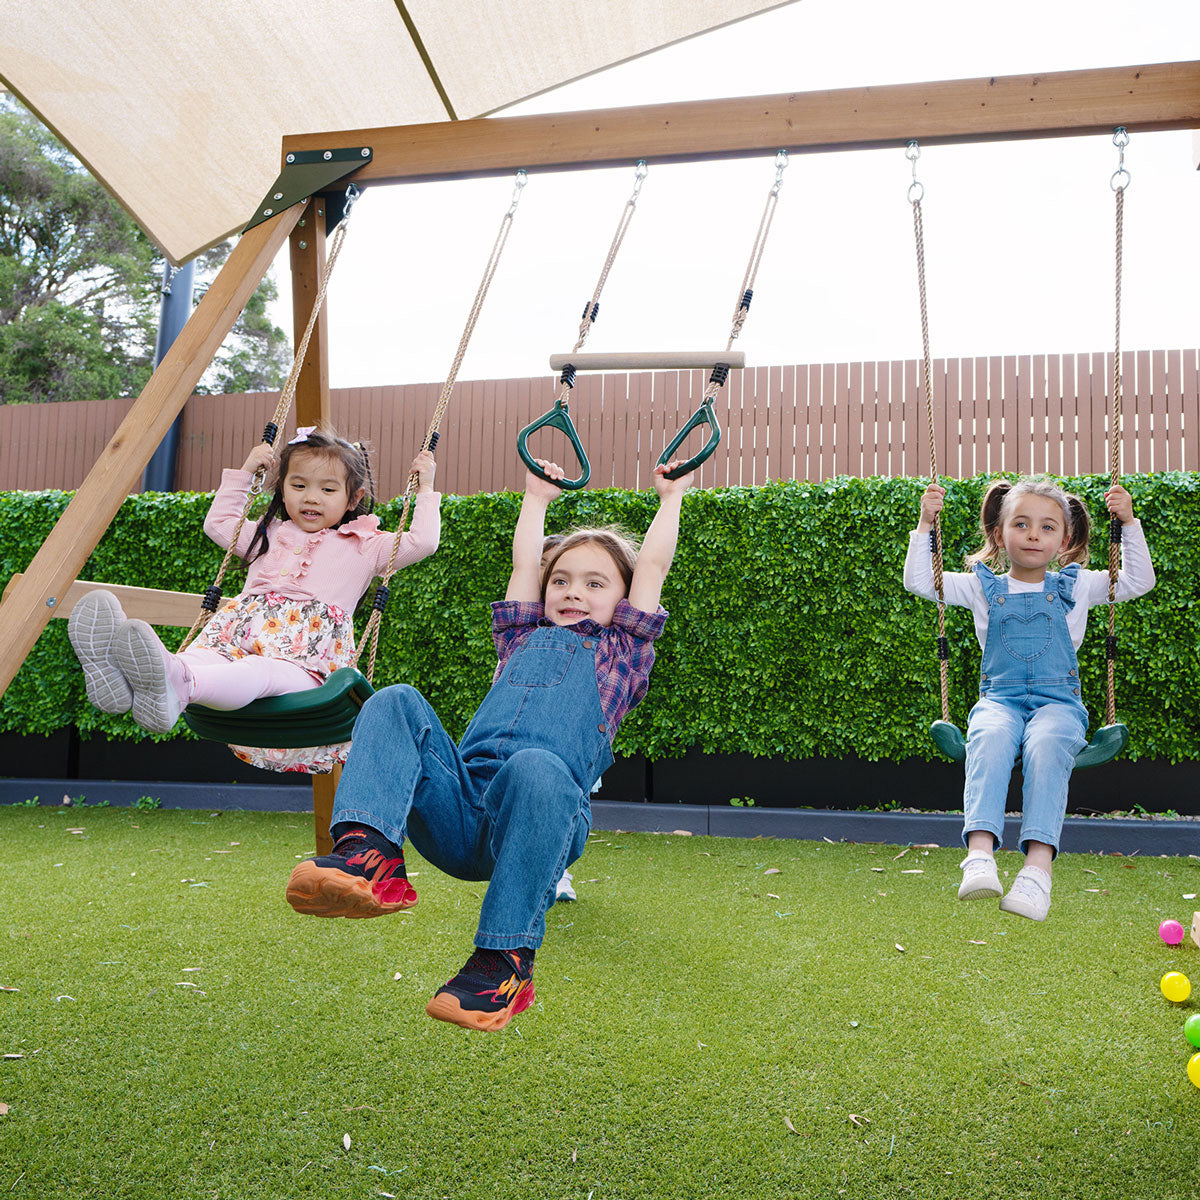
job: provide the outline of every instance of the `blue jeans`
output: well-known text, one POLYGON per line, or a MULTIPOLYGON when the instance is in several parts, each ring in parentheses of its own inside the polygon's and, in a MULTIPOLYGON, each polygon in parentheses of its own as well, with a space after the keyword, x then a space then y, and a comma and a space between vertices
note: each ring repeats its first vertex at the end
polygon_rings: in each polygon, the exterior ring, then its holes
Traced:
POLYGON ((422 856, 449 875, 462 879, 490 881, 483 901, 475 944, 495 949, 538 948, 545 935, 545 913, 554 900, 556 881, 585 848, 590 822, 588 796, 562 758, 546 747, 514 747, 506 758, 494 753, 476 753, 464 758, 424 696, 405 684, 382 689, 363 706, 355 725, 352 749, 338 786, 332 823, 366 823, 400 846, 407 837, 422 856))
POLYGON ((968 833, 981 829, 992 833, 998 847, 1003 841, 1005 803, 1015 758, 1021 756, 1023 773, 1022 818, 1019 848, 1026 853, 1030 840, 1045 843, 1057 853, 1066 808, 1068 784, 1076 753, 1086 744, 1086 715, 1078 703, 1065 703, 1033 695, 1010 697, 990 695, 977 701, 969 716, 964 799, 964 843, 968 833))

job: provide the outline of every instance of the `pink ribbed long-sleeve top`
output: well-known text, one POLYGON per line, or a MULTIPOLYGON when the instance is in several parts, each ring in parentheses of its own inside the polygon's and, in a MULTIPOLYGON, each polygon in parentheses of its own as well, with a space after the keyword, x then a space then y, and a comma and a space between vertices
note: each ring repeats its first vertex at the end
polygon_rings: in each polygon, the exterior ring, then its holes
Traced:
MULTIPOLYGON (((378 517, 365 514, 339 527, 308 534, 289 520, 273 521, 268 530, 270 549, 250 565, 243 594, 278 593, 297 600, 312 599, 352 612, 372 579, 386 568, 395 534, 381 529, 378 517)), ((229 548, 253 477, 249 472, 226 468, 204 524, 205 533, 222 548, 229 548)), ((410 529, 402 534, 395 565, 398 570, 430 555, 438 548, 440 533, 440 493, 433 492, 416 495, 410 529)), ((244 557, 257 526, 247 520, 234 550, 244 557)))

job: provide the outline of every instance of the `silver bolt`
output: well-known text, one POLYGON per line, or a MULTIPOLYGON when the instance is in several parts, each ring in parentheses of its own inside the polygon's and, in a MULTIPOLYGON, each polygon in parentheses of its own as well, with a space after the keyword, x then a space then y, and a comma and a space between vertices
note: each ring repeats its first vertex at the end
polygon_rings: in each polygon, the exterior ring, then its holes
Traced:
POLYGON ((360 152, 362 157, 369 157, 372 151, 368 148, 363 148, 360 152))
POLYGON ((332 151, 325 151, 323 155, 324 160, 328 161, 332 159, 332 151))
POLYGON ((270 208, 265 208, 263 211, 264 216, 269 216, 273 215, 274 210, 270 208))
POLYGON ((46 607, 54 607, 56 603, 56 597, 49 597, 46 601, 46 607))
POLYGON ((284 197, 282 192, 276 192, 273 197, 274 200, 280 200, 284 197))
POLYGON ((302 250, 306 250, 308 246, 306 241, 301 240, 299 243, 299 248, 302 250))
POLYGON ((289 163, 293 163, 295 160, 295 154, 288 154, 286 157, 286 161, 289 163))

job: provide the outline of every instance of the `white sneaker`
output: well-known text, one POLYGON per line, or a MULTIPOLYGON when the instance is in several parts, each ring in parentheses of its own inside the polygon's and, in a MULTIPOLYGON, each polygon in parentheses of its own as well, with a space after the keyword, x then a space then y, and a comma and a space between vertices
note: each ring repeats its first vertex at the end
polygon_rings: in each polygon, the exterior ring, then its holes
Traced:
POLYGON ((115 634, 126 618, 116 597, 108 591, 96 590, 90 592, 73 607, 68 619, 68 637, 83 669, 87 698, 95 706, 107 713, 124 713, 130 711, 133 701, 132 689, 112 658, 112 650, 115 634))
POLYGON ((569 871, 564 871, 563 875, 557 883, 556 888, 556 902, 566 900, 573 901, 577 900, 577 896, 573 886, 573 874, 569 871))
POLYGON ((1046 918, 1051 902, 1051 876, 1042 869, 1026 865, 1017 874, 1009 891, 1001 901, 999 906, 1001 910, 1023 916, 1032 920, 1041 921, 1046 918))
POLYGON ((139 620, 128 620, 118 631, 113 641, 113 658, 132 688, 132 716, 139 725, 152 732, 167 733, 173 728, 187 702, 183 693, 186 689, 183 666, 165 647, 148 624, 139 620))
POLYGON ((1000 897, 1003 893, 999 878, 994 856, 983 851, 971 851, 960 864, 963 871, 963 876, 958 891, 958 898, 962 900, 1000 897))

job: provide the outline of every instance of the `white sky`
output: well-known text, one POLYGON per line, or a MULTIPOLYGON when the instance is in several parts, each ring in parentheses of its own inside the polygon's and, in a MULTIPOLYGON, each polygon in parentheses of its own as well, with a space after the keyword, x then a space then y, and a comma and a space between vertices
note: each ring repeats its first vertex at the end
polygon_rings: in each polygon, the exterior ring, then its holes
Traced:
MULTIPOLYGON (((1182 60, 1200 57, 1200 3, 1184 0, 1009 0, 995 4, 957 0, 804 0, 595 76, 507 110, 504 115, 730 96, 1182 60)), ((1109 136, 923 149, 921 161, 932 349, 935 356, 1107 350, 1113 343, 1113 195, 1108 185, 1117 157, 1109 136)), ((920 353, 908 163, 899 149, 792 157, 740 347, 751 365, 917 357, 920 353)), ((331 383, 338 387, 443 381, 513 183, 494 179, 369 189, 358 204, 330 293, 331 383)), ((588 350, 724 348, 737 291, 775 166, 770 157, 719 164, 651 165, 634 220, 606 287, 588 350)), ((543 376, 550 353, 569 351, 634 177, 629 169, 531 174, 500 268, 462 369, 461 379, 543 376)), ((1125 158, 1133 180, 1126 194, 1122 342, 1125 349, 1192 347, 1200 340, 1200 174, 1194 168, 1192 133, 1134 134, 1125 158)), ((289 287, 286 247, 275 272, 285 298, 289 287)), ((280 304, 275 319, 290 329, 290 304, 280 304)))

